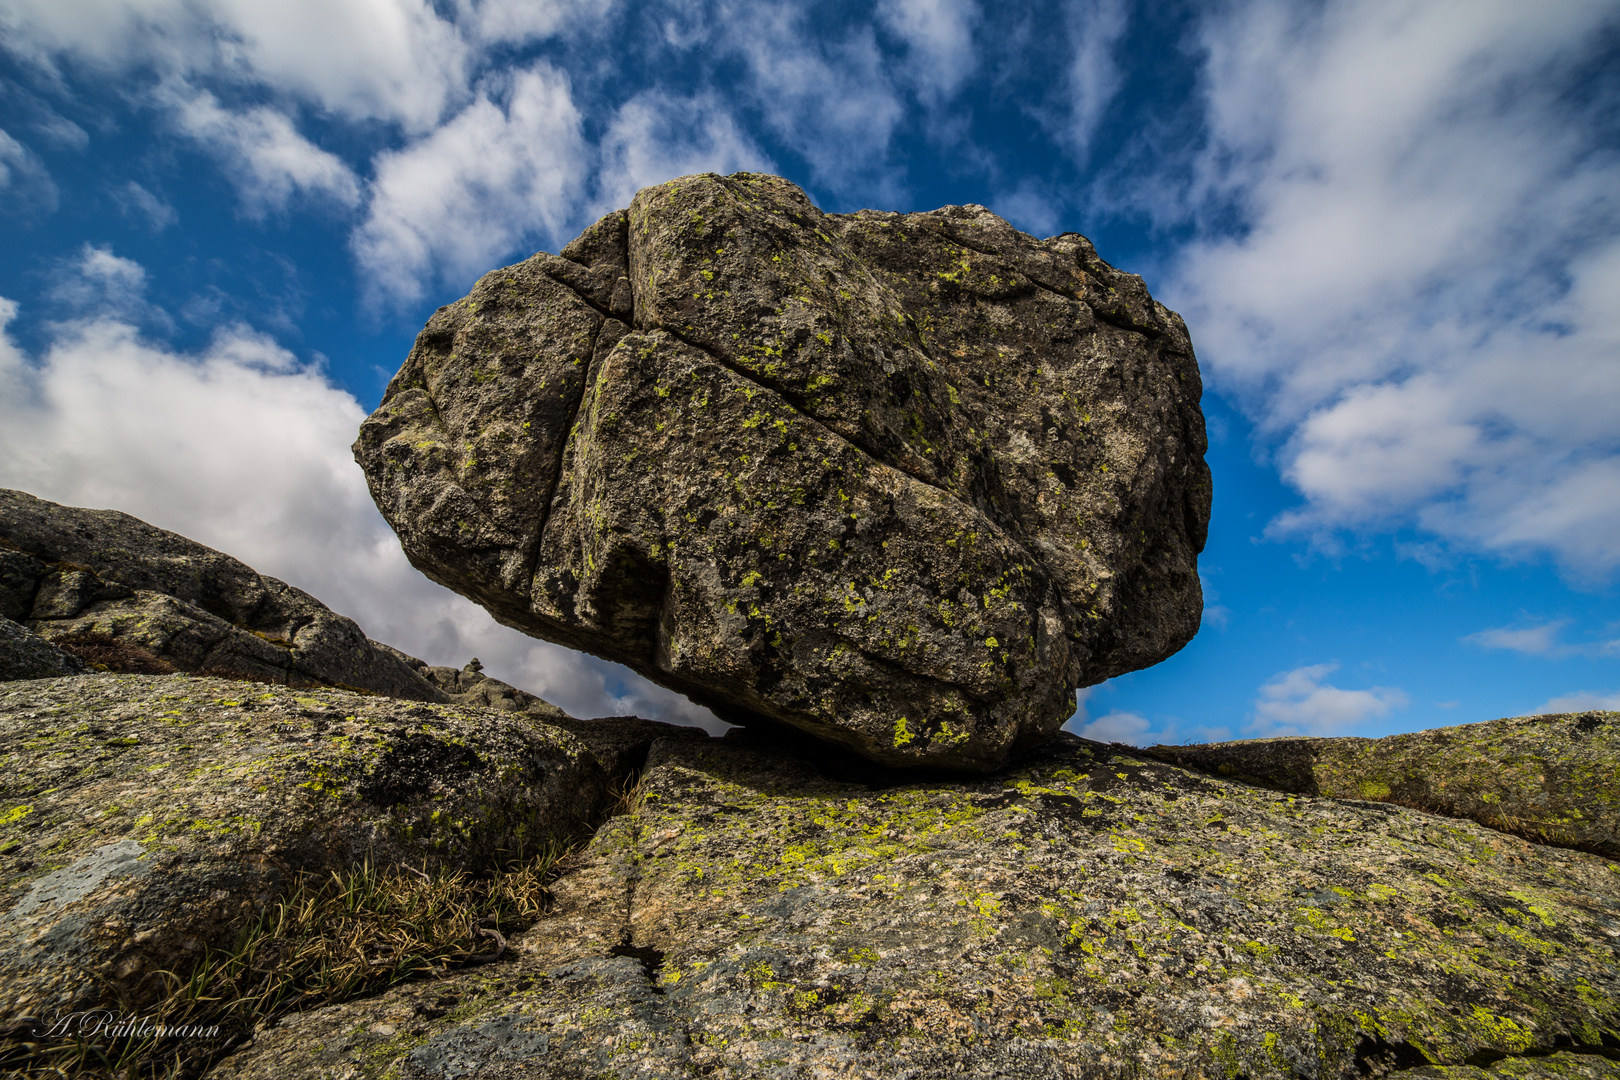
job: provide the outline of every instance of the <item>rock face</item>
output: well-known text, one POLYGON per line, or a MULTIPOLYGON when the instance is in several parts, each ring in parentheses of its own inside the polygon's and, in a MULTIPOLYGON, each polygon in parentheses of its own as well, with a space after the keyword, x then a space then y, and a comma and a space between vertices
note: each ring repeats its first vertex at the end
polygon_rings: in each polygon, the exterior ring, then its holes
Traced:
POLYGON ((155 971, 185 969, 212 948, 229 945, 243 923, 281 893, 294 873, 344 871, 368 859, 376 867, 446 865, 478 874, 550 840, 565 841, 587 831, 607 794, 607 778, 586 745, 569 733, 513 713, 416 703, 328 690, 297 690, 186 676, 94 675, 0 686, 0 1029, 16 1019, 142 1002, 156 990, 155 971))
POLYGON ((1377 738, 1284 738, 1192 746, 1157 746, 1145 752, 1167 761, 1292 793, 1389 802, 1474 821, 1533 841, 1588 851, 1620 861, 1620 712, 1538 715, 1377 738))
POLYGON ((357 625, 300 590, 259 574, 233 557, 120 512, 64 507, 18 491, 0 489, 0 616, 25 623, 31 630, 105 669, 151 674, 180 670, 298 685, 336 686, 425 701, 449 700, 394 652, 369 641, 357 625))
POLYGON ((1201 614, 1197 559, 1211 504, 1197 367, 1183 322, 1073 233, 1040 242, 974 205, 918 214, 823 215, 795 186, 771 176, 693 176, 642 191, 563 250, 485 275, 467 298, 436 312, 354 447, 375 498, 415 566, 522 630, 618 661, 740 723, 786 725, 890 765, 985 770, 1050 737, 1073 711, 1075 688, 1162 660, 1192 638, 1201 614))
POLYGON ((479 1080, 594 1076, 751 1078, 760 1077, 1144 1077, 1358 1080, 1398 1071, 1453 1080, 1620 1077, 1620 865, 1589 853, 1538 845, 1476 824, 1382 803, 1279 793, 1064 736, 1007 772, 970 782, 845 780, 751 731, 716 740, 689 733, 652 743, 635 812, 609 820, 558 883, 556 910, 516 941, 513 962, 290 1017, 218 1067, 215 1076, 251 1080, 291 1076, 479 1080))
POLYGON ((91 669, 83 660, 65 651, 21 625, 0 614, 0 681, 59 677, 86 673, 91 669))

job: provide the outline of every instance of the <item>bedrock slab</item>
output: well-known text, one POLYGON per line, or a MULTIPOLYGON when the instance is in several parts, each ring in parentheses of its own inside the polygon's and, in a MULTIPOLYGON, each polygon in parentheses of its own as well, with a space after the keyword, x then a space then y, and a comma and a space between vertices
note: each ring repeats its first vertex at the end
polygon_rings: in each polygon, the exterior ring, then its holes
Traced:
POLYGON ((1620 865, 1589 853, 1535 844, 1479 825, 1390 804, 1279 793, 1064 736, 1006 773, 960 783, 868 772, 857 782, 751 732, 718 740, 686 737, 652 744, 635 812, 611 819, 556 886, 557 908, 515 943, 517 960, 282 1019, 213 1073, 236 1080, 305 1076, 477 1080, 595 1076, 748 1078, 1143 1077, 1357 1080, 1399 1072, 1453 1080, 1608 1080, 1620 1071, 1620 865))
POLYGON ((372 643, 356 624, 303 591, 257 572, 234 557, 121 512, 62 506, 19 491, 0 489, 0 617, 12 619, 103 670, 148 674, 184 671, 302 686, 326 685, 430 702, 448 699, 394 650, 372 643))
POLYGON ((210 950, 229 946, 246 923, 277 898, 296 874, 342 872, 368 861, 377 868, 451 866, 476 875, 553 841, 567 842, 587 832, 607 795, 607 777, 580 739, 524 713, 413 702, 328 690, 298 690, 213 678, 105 674, 7 683, 0 695, 0 1030, 22 1020, 148 1002, 161 986, 157 971, 188 971, 210 950))
POLYGON ((737 723, 791 727, 885 765, 985 771, 1052 736, 1073 711, 1075 689, 1164 659, 1193 637, 1202 612, 1196 562, 1211 506, 1199 373, 1184 323, 1074 233, 1038 241, 976 205, 919 213, 824 214, 794 185, 772 176, 689 176, 642 191, 563 250, 486 274, 468 297, 435 313, 354 446, 376 500, 415 565, 516 628, 623 663, 737 723))
POLYGON ((1179 764, 1279 790, 1303 794, 1386 801, 1481 823, 1534 841, 1585 850, 1612 860, 1620 858, 1620 712, 1589 711, 1513 718, 1394 735, 1381 738, 1279 738, 1189 746, 1155 746, 1145 753, 1179 764))

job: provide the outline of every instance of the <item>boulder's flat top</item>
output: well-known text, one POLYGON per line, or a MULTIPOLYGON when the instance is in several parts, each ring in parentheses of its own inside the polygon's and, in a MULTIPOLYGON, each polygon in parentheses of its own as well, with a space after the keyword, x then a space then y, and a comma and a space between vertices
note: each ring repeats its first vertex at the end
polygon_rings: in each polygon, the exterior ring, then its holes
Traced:
POLYGON ((1620 1044, 1620 864, 1588 853, 1538 845, 1482 826, 1389 804, 1277 793, 1066 737, 1010 772, 971 782, 854 783, 752 736, 654 743, 636 812, 609 820, 557 885, 558 909, 522 939, 520 961, 290 1018, 220 1066, 218 1076, 493 1077, 980 1077, 1127 1076, 1356 1078, 1407 1069, 1452 1080, 1616 1076, 1613 1048, 1620 1044))

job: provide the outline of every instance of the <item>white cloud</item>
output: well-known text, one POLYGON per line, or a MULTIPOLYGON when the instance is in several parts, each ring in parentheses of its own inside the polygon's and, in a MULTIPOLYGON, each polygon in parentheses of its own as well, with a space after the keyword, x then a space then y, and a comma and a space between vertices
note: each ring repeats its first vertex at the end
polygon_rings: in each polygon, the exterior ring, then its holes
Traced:
POLYGON ((600 212, 627 207, 633 194, 642 187, 678 176, 702 172, 775 171, 770 158, 742 131, 722 101, 710 92, 682 99, 654 90, 637 95, 619 109, 600 142, 601 163, 598 174, 600 212))
POLYGON ((1152 724, 1148 719, 1136 713, 1125 711, 1114 711, 1069 729, 1081 737, 1099 742, 1117 742, 1139 746, 1159 743, 1164 740, 1149 735, 1152 724))
POLYGON ((1107 110, 1122 85, 1122 75, 1113 52, 1129 26, 1129 9, 1125 0, 1078 0, 1066 7, 1066 30, 1072 55, 1068 69, 1069 123, 1062 136, 1082 165, 1089 155, 1091 144, 1107 110))
POLYGON ((1197 741, 1201 743, 1220 741, 1231 737, 1228 728, 1203 725, 1185 727, 1174 717, 1165 718, 1157 724, 1136 712, 1116 709, 1096 718, 1088 717, 1087 700, 1103 689, 1104 685, 1080 689, 1077 695, 1077 712, 1063 726, 1064 731, 1098 742, 1116 742, 1138 746, 1177 744, 1197 741))
MULTIPOLYGON (((463 665, 476 654, 490 673, 584 716, 631 713, 721 728, 711 714, 626 670, 504 628, 471 602, 430 582, 408 564, 396 539, 374 507, 348 449, 364 413, 357 401, 270 339, 244 326, 225 327, 197 354, 178 353, 146 339, 115 314, 104 313, 53 325, 49 345, 38 358, 27 357, 8 334, 0 333, 0 483, 67 505, 116 508, 236 556, 256 569, 294 584, 359 622, 367 633, 433 663, 463 665)), ((0 297, 0 330, 13 321, 18 305, 0 297)))
POLYGON ((131 180, 112 191, 112 196, 125 216, 144 223, 154 233, 160 233, 165 229, 178 223, 178 215, 173 205, 135 181, 131 180))
POLYGON ((354 207, 360 200, 360 183, 343 160, 311 143, 298 132, 289 117, 272 108, 260 106, 240 111, 224 110, 212 93, 173 86, 161 95, 170 103, 178 129, 219 156, 237 188, 245 210, 251 217, 285 209, 296 195, 326 197, 346 207, 354 207))
POLYGON ((543 238, 555 239, 578 205, 586 164, 580 114, 573 102, 566 76, 542 62, 516 76, 503 106, 486 93, 435 132, 404 149, 379 155, 368 218, 350 238, 356 257, 378 297, 414 302, 434 278, 450 279, 464 287, 519 245, 543 238))
POLYGON ((45 167, 36 154, 4 131, 0 129, 0 205, 6 212, 23 215, 53 212, 58 204, 58 192, 45 167))
POLYGON ((907 54, 904 72, 925 105, 936 106, 953 97, 978 64, 972 36, 983 15, 976 0, 884 0, 878 5, 877 16, 886 28, 906 44, 907 54))
POLYGON ((1254 705, 1254 720, 1248 729, 1260 737, 1300 734, 1318 736, 1345 734, 1366 721, 1381 718, 1408 703, 1407 695, 1398 688, 1376 687, 1364 690, 1345 690, 1324 682, 1325 676, 1338 669, 1337 663, 1302 666, 1277 675, 1261 687, 1254 705))
POLYGON ((412 132, 430 129, 454 101, 465 95, 468 47, 454 25, 439 16, 427 0, 181 0, 8 0, 3 26, 6 48, 46 65, 62 54, 118 71, 147 66, 162 75, 181 78, 210 77, 243 84, 265 86, 354 120, 378 119, 400 123, 412 132))
POLYGON ((1513 651, 1526 655, 1543 656, 1558 654, 1566 650, 1558 640, 1559 631, 1567 624, 1569 620, 1556 620, 1519 627, 1489 628, 1464 637, 1463 642, 1475 644, 1483 648, 1513 651))
POLYGON ((1614 20, 1613 4, 1573 3, 1546 10, 1500 0, 1409 5, 1392 0, 1343 0, 1318 7, 1255 0, 1218 10, 1202 27, 1209 144, 1193 161, 1184 203, 1164 210, 1164 219, 1200 222, 1204 238, 1185 248, 1164 299, 1186 314, 1216 387, 1239 397, 1280 449, 1282 473, 1305 497, 1305 505, 1273 522, 1272 534, 1330 535, 1337 530, 1417 526, 1450 545, 1514 558, 1552 553, 1573 577, 1602 579, 1620 564, 1620 334, 1620 156, 1601 151, 1558 74, 1576 70, 1602 24, 1614 20))
POLYGON ((1620 690, 1608 692, 1594 691, 1579 691, 1553 698, 1533 710, 1527 715, 1535 715, 1592 711, 1620 711, 1620 690))

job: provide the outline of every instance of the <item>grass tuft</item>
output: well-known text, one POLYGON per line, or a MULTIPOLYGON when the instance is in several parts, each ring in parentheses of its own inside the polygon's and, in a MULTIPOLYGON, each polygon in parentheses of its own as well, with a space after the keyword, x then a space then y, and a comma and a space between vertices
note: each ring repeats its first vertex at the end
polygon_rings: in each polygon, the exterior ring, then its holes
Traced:
POLYGON ((287 1012, 351 999, 416 977, 441 975, 452 969, 493 962, 505 954, 507 934, 531 926, 552 902, 546 885, 555 878, 569 849, 554 845, 537 857, 481 879, 459 870, 418 871, 408 867, 380 870, 367 863, 341 875, 303 877, 273 906, 245 927, 232 949, 210 953, 186 973, 163 971, 164 997, 156 1007, 121 1012, 149 1022, 148 1032, 105 1031, 44 1040, 22 1027, 0 1033, 0 1075, 9 1080, 89 1077, 128 1080, 191 1080, 245 1039, 257 1026, 287 1012), (161 1036, 149 1032, 159 1027, 215 1033, 161 1036))

